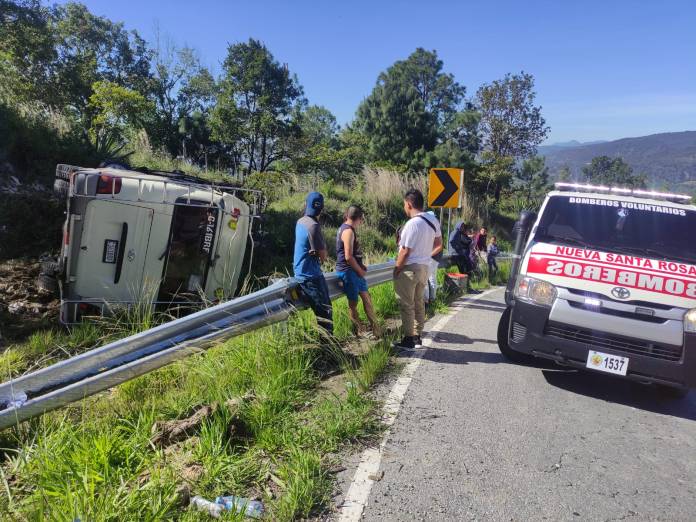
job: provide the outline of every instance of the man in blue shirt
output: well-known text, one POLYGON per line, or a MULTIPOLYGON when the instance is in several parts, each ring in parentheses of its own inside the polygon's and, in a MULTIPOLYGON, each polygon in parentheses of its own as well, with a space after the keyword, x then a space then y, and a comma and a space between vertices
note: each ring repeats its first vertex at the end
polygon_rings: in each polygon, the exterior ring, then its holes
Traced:
POLYGON ((329 334, 333 334, 332 308, 327 285, 320 264, 327 259, 327 249, 320 225, 317 219, 324 207, 324 199, 321 193, 311 191, 306 200, 305 215, 297 221, 295 232, 294 267, 294 277, 298 281, 305 301, 315 313, 318 323, 329 334))

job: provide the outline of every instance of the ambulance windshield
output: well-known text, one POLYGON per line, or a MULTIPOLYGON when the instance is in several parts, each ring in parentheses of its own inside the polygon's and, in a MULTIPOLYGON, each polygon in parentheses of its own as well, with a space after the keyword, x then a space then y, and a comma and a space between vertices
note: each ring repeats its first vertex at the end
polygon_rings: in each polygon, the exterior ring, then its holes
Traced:
POLYGON ((696 242, 694 236, 696 229, 696 212, 674 207, 647 202, 621 201, 591 197, 552 196, 547 203, 535 234, 535 240, 546 242, 634 255, 651 258, 674 260, 696 264, 696 242))

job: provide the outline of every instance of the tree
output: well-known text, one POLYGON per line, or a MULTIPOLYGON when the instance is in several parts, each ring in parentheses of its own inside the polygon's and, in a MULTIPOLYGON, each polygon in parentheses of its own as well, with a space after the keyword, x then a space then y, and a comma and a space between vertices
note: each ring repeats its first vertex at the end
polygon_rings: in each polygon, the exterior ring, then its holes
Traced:
POLYGON ((572 179, 572 174, 569 166, 567 165, 563 165, 559 170, 557 177, 558 182, 570 182, 572 179))
POLYGON ((541 113, 541 107, 534 105, 536 94, 534 90, 534 80, 532 75, 522 72, 518 75, 508 74, 502 79, 483 86, 476 92, 477 106, 481 114, 481 130, 483 134, 485 150, 491 151, 495 157, 512 157, 518 159, 532 157, 536 152, 536 147, 547 137, 549 130, 541 113))
POLYGON ((633 188, 644 188, 646 185, 646 176, 643 174, 634 174, 632 167, 619 157, 613 158, 606 156, 599 156, 592 159, 591 163, 581 169, 586 180, 592 184, 612 186, 617 186, 633 188))
POLYGON ((228 146, 229 152, 233 158, 233 167, 237 168, 243 163, 247 175, 253 171, 267 171, 277 160, 286 158, 288 154, 288 139, 299 132, 299 127, 292 117, 305 102, 302 89, 295 76, 291 76, 287 68, 276 61, 268 49, 259 41, 251 39, 247 42, 229 46, 224 65, 224 76, 221 81, 217 102, 211 114, 211 125, 213 138, 228 146))
POLYGON ((298 131, 293 133, 288 140, 288 148, 289 170, 299 174, 319 173, 336 178, 342 162, 342 156, 339 150, 339 142, 338 137, 339 127, 333 114, 327 109, 320 106, 313 105, 311 106, 298 108, 293 116, 293 121, 298 131))
POLYGON ((52 72, 57 56, 55 45, 52 11, 42 6, 39 0, 0 0, 0 99, 17 101, 40 100, 51 102, 55 94, 55 87, 52 83, 52 72))
POLYGON ((124 146, 126 130, 131 129, 142 128, 154 109, 154 105, 138 92, 107 81, 98 81, 93 86, 93 94, 89 97, 88 108, 92 116, 90 136, 98 150, 105 150, 109 148, 105 144, 113 144, 118 151, 124 146))
POLYGON ((405 60, 398 61, 380 75, 372 92, 358 107, 355 128, 367 136, 370 158, 374 161, 405 165, 412 169, 420 168, 427 164, 437 146, 446 140, 446 130, 454 131, 453 125, 466 89, 456 82, 453 76, 443 72, 443 62, 438 59, 436 51, 432 52, 419 48, 405 60))
POLYGON ((106 18, 95 16, 81 3, 68 3, 54 9, 55 31, 57 41, 56 83, 62 102, 82 114, 89 102, 93 84, 99 81, 107 81, 137 92, 146 93, 149 87, 151 51, 136 31, 126 31, 121 23, 115 23, 106 18))
MULTIPOLYGON (((503 158, 510 158, 517 160, 528 158, 536 154, 536 147, 547 137, 549 130, 541 113, 541 107, 534 105, 536 94, 534 90, 534 80, 532 75, 522 72, 517 75, 508 74, 502 79, 483 86, 477 91, 476 104, 480 114, 480 128, 483 138, 483 148, 491 156, 491 161, 499 165, 503 158)), ((511 177, 496 169, 499 174, 498 179, 494 180, 495 197, 496 201, 500 199, 500 191, 511 177)))
MULTIPOLYGON (((121 24, 93 15, 84 5, 72 2, 56 7, 43 7, 38 0, 0 0, 0 93, 6 98, 11 95, 15 102, 42 102, 54 109, 67 109, 80 120, 85 117, 93 85, 100 81, 107 81, 143 94, 147 93, 150 83, 150 64, 151 52, 136 31, 126 31, 121 24)), ((86 128, 89 124, 89 117, 82 123, 86 128)))
MULTIPOLYGON (((198 57, 193 49, 186 47, 178 49, 169 41, 162 43, 158 34, 154 67, 152 96, 156 104, 156 117, 148 131, 156 145, 165 147, 173 156, 180 153, 185 157, 186 141, 190 130, 194 125, 192 120, 196 114, 197 126, 201 129, 201 123, 207 124, 208 114, 214 103, 217 85, 208 69, 202 66, 198 57)), ((200 143, 190 144, 189 150, 200 148, 200 143)))
POLYGON ((541 200, 550 188, 548 168, 545 164, 545 158, 542 156, 537 156, 527 159, 525 159, 516 171, 515 176, 516 191, 524 196, 527 202, 533 202, 541 200))

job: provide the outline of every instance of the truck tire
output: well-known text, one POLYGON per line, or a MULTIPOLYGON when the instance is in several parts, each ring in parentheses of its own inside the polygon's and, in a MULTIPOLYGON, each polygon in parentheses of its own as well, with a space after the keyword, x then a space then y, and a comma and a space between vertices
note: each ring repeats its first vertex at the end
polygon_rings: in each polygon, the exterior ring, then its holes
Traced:
POLYGON ((535 359, 533 356, 515 351, 510 346, 508 337, 511 318, 511 307, 507 307, 501 316, 498 327, 497 336, 498 346, 501 353, 504 357, 513 363, 527 365, 532 365, 535 359))
POLYGON ((55 179, 54 184, 53 191, 55 195, 61 198, 67 197, 69 193, 69 182, 65 180, 61 179, 55 179))
POLYGON ((55 276, 55 274, 59 273, 60 269, 60 265, 58 261, 50 259, 52 260, 46 260, 41 262, 41 273, 45 275, 51 276, 55 276))
POLYGON ((42 273, 38 277, 36 281, 36 285, 38 289, 48 292, 56 296, 58 292, 58 282, 55 278, 42 273))

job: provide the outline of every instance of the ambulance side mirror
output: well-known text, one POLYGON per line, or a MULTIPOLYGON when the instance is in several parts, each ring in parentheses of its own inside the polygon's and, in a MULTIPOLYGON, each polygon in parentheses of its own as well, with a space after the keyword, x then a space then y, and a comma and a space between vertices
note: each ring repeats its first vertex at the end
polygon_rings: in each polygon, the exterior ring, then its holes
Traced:
POLYGON ((526 211, 522 211, 519 218, 513 227, 513 237, 515 237, 514 255, 509 278, 505 294, 505 300, 509 306, 512 302, 512 295, 522 259, 523 250, 537 216, 534 212, 526 211))

